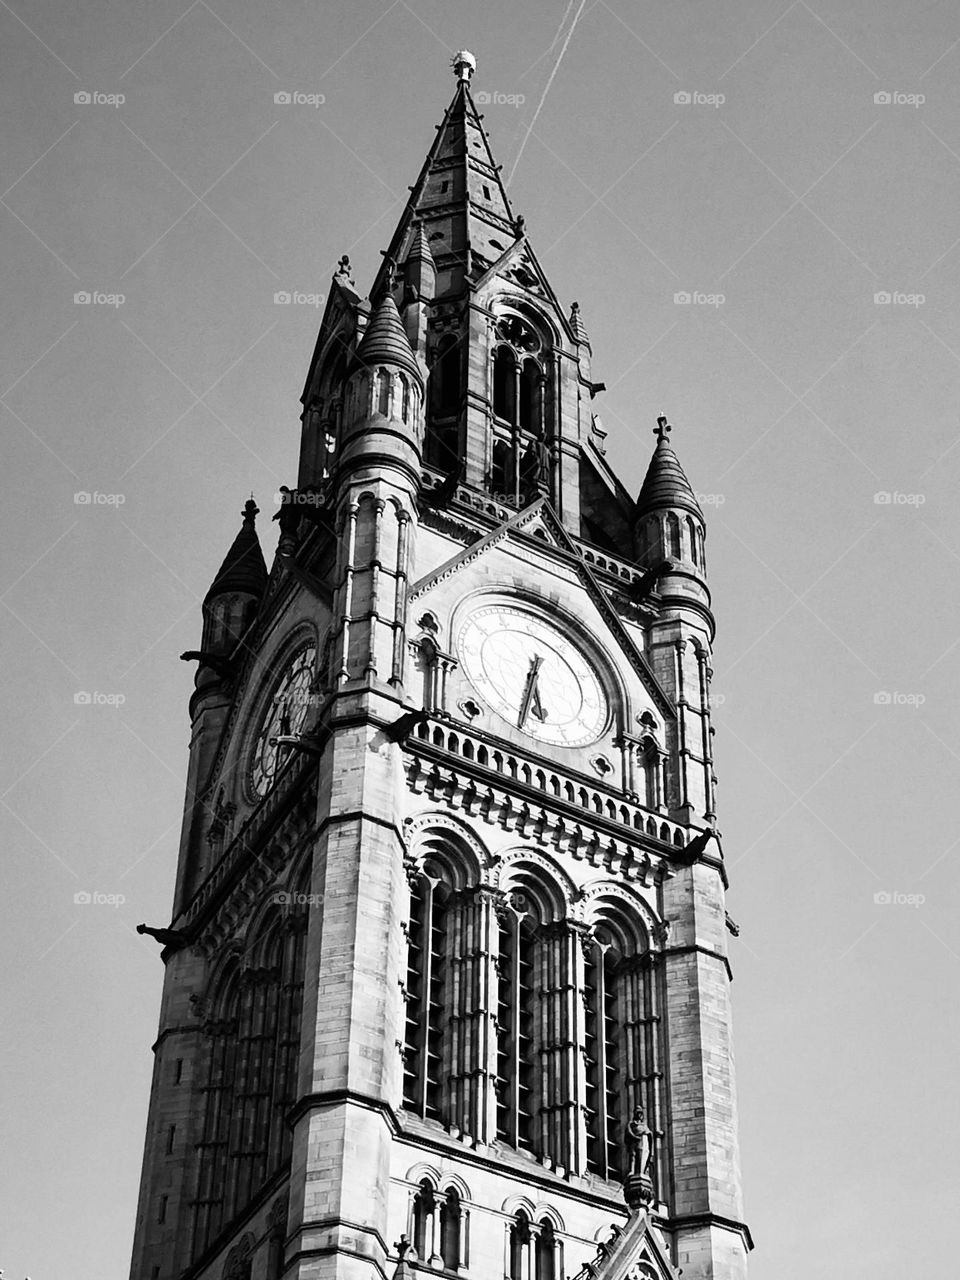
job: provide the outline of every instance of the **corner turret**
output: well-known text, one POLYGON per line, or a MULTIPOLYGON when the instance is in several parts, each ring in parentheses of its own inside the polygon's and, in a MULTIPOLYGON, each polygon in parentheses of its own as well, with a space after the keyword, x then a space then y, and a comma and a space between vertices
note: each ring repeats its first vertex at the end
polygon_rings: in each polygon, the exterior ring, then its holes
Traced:
POLYGON ((408 471, 413 482, 418 486, 423 432, 423 407, 424 377, 410 344, 389 286, 384 289, 347 371, 341 444, 338 460, 336 484, 359 465, 399 465, 408 471))
POLYGON ((709 610, 709 594, 706 584, 705 557, 705 522, 703 513, 692 487, 668 439, 672 428, 665 417, 660 416, 654 433, 657 437, 657 443, 637 500, 634 518, 634 540, 637 561, 644 567, 670 579, 674 590, 698 600, 709 610))
POLYGON ((203 625, 200 651, 181 656, 200 660, 195 684, 198 692, 223 678, 230 655, 255 615, 267 587, 268 573, 254 522, 259 511, 252 496, 246 503, 242 515, 242 525, 204 598, 202 607, 203 625))

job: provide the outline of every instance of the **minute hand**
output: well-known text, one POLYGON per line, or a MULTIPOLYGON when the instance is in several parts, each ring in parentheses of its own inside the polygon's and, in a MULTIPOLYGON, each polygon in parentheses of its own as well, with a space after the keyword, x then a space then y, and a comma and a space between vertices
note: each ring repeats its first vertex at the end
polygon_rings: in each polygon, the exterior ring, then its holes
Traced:
POLYGON ((523 728, 530 710, 536 689, 539 669, 543 661, 542 656, 536 655, 531 660, 530 667, 526 679, 518 720, 518 727, 523 728))

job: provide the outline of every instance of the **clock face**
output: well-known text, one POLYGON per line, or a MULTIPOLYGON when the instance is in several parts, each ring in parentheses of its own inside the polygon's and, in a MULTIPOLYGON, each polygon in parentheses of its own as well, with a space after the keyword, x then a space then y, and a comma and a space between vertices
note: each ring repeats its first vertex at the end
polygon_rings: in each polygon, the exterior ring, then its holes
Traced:
POLYGON ((599 678, 581 652, 557 627, 520 609, 494 605, 479 608, 465 623, 459 639, 459 657, 466 675, 486 703, 501 716, 528 735, 547 744, 572 747, 584 745, 599 738, 607 722, 607 703, 599 678))
POLYGON ((301 731, 309 705, 309 696, 314 679, 317 649, 313 643, 299 651, 288 666, 270 698, 258 733, 253 755, 251 781, 253 789, 258 796, 263 796, 271 786, 276 773, 285 756, 285 749, 270 740, 282 735, 296 735, 301 731))

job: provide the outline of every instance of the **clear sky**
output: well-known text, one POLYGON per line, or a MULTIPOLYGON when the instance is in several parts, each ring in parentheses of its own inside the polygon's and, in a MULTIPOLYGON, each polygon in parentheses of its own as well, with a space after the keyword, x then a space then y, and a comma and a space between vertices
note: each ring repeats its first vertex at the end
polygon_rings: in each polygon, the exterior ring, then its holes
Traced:
POLYGON ((299 0, 1 0, 0 407, 4 444, 2 689, 0 1016, 2 1264, 11 1280, 105 1280, 128 1270, 161 975, 158 947, 133 926, 168 922, 185 774, 192 670, 176 656, 200 642, 200 601, 255 491, 268 559, 275 549, 272 494, 296 475, 299 397, 321 313, 305 296, 323 293, 344 251, 366 289, 454 87, 448 56, 462 46, 476 53, 490 139, 538 255, 564 303, 578 299, 591 336, 611 461, 632 490, 639 488, 660 411, 708 515, 708 559, 719 627, 715 666, 718 805, 740 938, 731 941, 746 1207, 756 1240, 752 1280, 890 1280, 955 1271, 957 1180, 957 917, 958 629, 960 434, 960 48, 955 5, 887 0, 575 1, 367 0, 317 4, 299 0))

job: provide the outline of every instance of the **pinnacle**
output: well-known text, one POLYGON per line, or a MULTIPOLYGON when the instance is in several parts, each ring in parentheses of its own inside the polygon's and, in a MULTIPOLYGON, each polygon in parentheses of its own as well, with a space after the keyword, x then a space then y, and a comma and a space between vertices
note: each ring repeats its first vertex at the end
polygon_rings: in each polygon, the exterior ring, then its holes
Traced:
POLYGON ((590 340, 585 325, 583 321, 579 303, 575 301, 571 304, 570 321, 570 325, 577 342, 590 347, 590 340))

